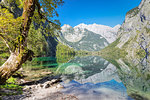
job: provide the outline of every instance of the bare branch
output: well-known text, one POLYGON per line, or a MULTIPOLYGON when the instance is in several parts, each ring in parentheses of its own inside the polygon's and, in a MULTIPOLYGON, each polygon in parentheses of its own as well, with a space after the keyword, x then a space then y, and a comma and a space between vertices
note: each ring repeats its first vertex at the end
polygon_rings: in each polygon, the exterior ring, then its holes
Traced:
POLYGON ((9 49, 10 53, 12 53, 11 47, 10 47, 6 38, 0 33, 0 37, 2 38, 6 45, 9 49))

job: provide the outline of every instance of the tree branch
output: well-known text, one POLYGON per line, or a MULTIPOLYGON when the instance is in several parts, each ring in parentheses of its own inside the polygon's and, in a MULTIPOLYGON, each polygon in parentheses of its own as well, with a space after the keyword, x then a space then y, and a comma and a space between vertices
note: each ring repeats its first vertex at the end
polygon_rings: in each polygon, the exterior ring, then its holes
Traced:
POLYGON ((38 9, 38 13, 41 19, 44 17, 40 11, 41 11, 41 7, 39 1, 37 0, 35 2, 38 9))
POLYGON ((35 2, 38 9, 38 13, 41 19, 44 19, 48 22, 52 24, 55 24, 56 26, 56 24, 46 18, 46 16, 41 13, 41 8, 40 4, 38 0, 35 1, 37 2, 35 2))
POLYGON ((24 8, 23 12, 23 16, 22 14, 23 20, 22 29, 20 30, 22 30, 21 34, 23 39, 21 41, 21 48, 23 48, 27 47, 27 38, 30 27, 32 20, 33 14, 34 16, 35 6, 35 2, 38 0, 25 0, 24 3, 24 5, 23 10, 24 8))
POLYGON ((11 47, 10 47, 6 38, 0 33, 0 36, 5 43, 6 45, 9 49, 10 53, 12 53, 11 47))

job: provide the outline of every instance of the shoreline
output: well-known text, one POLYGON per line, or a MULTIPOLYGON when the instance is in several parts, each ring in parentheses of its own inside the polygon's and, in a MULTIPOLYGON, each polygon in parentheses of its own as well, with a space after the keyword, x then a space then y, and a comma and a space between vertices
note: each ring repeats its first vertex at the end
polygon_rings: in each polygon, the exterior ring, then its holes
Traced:
MULTIPOLYGON (((2 96, 0 100, 67 100, 65 99, 70 100, 79 100, 76 96, 72 95, 68 95, 61 92, 60 90, 64 88, 60 83, 61 81, 60 76, 47 76, 49 77, 45 77, 40 80, 37 81, 27 82, 20 85, 23 86, 23 91, 22 91, 23 93, 18 95, 2 96)), ((9 92, 7 91, 9 90, 4 90, 4 92, 9 92)), ((8 91, 10 92, 14 92, 15 91, 8 91)))

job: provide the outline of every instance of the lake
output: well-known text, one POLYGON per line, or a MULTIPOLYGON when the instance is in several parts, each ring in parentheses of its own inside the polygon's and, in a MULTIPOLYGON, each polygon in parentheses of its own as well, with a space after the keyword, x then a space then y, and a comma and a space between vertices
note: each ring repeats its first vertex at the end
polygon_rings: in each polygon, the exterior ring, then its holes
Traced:
POLYGON ((49 57, 37 58, 36 59, 37 62, 42 61, 42 63, 36 63, 36 64, 43 67, 44 68, 49 69, 55 73, 60 75, 62 79, 62 80, 61 84, 65 87, 60 91, 66 94, 72 94, 76 96, 80 100, 149 100, 150 92, 150 80, 149 82, 150 76, 149 72, 150 70, 149 63, 146 58, 141 59, 135 58, 136 59, 130 58, 133 60, 123 58, 110 60, 108 61, 103 58, 99 56, 79 56, 81 57, 75 56, 71 56, 69 57, 58 58, 49 57))

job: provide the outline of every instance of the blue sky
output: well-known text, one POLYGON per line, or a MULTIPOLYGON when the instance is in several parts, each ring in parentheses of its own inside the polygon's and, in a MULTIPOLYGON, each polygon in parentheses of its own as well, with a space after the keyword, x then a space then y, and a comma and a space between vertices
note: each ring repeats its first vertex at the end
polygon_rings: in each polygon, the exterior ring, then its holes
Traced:
POLYGON ((126 12, 135 7, 139 5, 141 1, 142 0, 63 0, 65 1, 64 5, 60 7, 57 9, 59 14, 58 20, 59 19, 62 25, 64 24, 68 24, 72 26, 75 26, 81 23, 90 24, 96 23, 98 24, 107 25, 112 27, 118 24, 122 24, 125 18, 125 16, 126 12))

